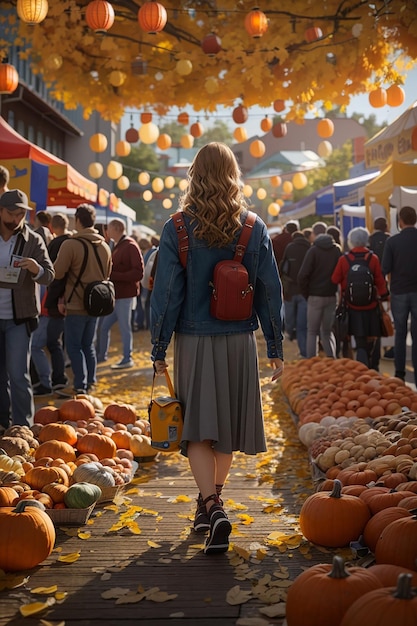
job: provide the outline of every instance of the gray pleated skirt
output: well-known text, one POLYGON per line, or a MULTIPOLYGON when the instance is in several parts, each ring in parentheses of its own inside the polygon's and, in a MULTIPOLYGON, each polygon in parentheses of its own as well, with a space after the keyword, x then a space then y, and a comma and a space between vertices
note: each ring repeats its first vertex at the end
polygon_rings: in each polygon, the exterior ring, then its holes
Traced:
POLYGON ((184 423, 181 450, 186 457, 188 441, 199 442, 206 440, 211 440, 216 451, 227 454, 238 450, 247 454, 255 454, 266 451, 256 340, 253 332, 232 335, 202 336, 175 334, 174 354, 175 366, 174 384, 177 396, 184 406, 184 423))

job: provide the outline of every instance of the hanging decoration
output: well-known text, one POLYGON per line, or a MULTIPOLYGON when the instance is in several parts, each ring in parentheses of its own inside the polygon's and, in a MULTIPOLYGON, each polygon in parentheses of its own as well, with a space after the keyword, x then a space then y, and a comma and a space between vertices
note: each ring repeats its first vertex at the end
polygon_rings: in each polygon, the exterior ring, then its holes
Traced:
POLYGON ((184 125, 188 125, 189 123, 189 114, 186 112, 180 112, 177 117, 177 120, 179 124, 184 125))
POLYGON ((307 176, 302 172, 298 172, 293 175, 292 181, 293 187, 297 190, 301 190, 305 188, 307 186, 308 182, 307 176))
POLYGON ((164 181, 159 177, 155 177, 153 180, 151 185, 153 190, 155 193, 159 193, 163 191, 164 187, 164 181))
POLYGON ((270 131, 273 125, 273 121, 267 116, 264 116, 266 117, 262 119, 260 125, 261 129, 263 132, 267 132, 270 131))
POLYGON ((275 138, 281 138, 286 136, 287 134, 287 127, 286 123, 277 123, 273 125, 272 129, 272 133, 275 138))
POLYGON ((242 189, 243 195, 248 198, 252 196, 253 192, 253 188, 249 184, 245 184, 242 189))
POLYGON ((332 153, 333 151, 333 147, 332 145, 329 141, 325 140, 321 142, 320 142, 318 146, 318 154, 321 158, 325 158, 329 157, 332 153))
POLYGON ((116 155, 120 157, 124 157, 128 156, 131 152, 131 145, 129 142, 120 140, 116 144, 115 148, 116 152, 116 155))
POLYGON ((277 176, 272 176, 270 180, 272 186, 277 187, 281 186, 282 182, 282 180, 280 176, 276 175, 277 176))
POLYGON ((332 120, 327 118, 320 119, 317 125, 317 134, 322 138, 328 138, 332 136, 334 132, 334 124, 332 120))
POLYGON ((19 83, 19 76, 17 71, 14 66, 6 62, 2 62, 0 65, 0 94, 9 94, 13 93, 16 89, 19 83))
POLYGON ((167 150, 171 147, 172 143, 172 140, 169 134, 163 133, 164 134, 160 134, 157 140, 157 145, 160 150, 167 150))
POLYGON ((249 147, 249 151, 251 155, 255 158, 260 158, 264 156, 266 149, 265 144, 260 140, 255 140, 253 141, 252 141, 249 147))
POLYGON ((172 202, 169 198, 165 198, 162 203, 163 208, 168 210, 172 208, 172 202))
POLYGON ((187 179, 181 179, 178 184, 179 189, 183 192, 187 189, 189 184, 187 179))
POLYGON ((387 104, 387 93, 385 89, 380 87, 375 89, 370 92, 368 97, 370 105, 375 108, 381 108, 387 104))
POLYGON ((261 188, 258 188, 256 194, 258 199, 260 200, 264 200, 267 196, 267 192, 263 187, 259 187, 261 188))
POLYGON ((57 70, 61 68, 63 63, 63 59, 62 56, 56 53, 51 53, 45 60, 45 64, 47 68, 53 70, 57 70))
POLYGON ((146 112, 142 112, 140 116, 141 123, 144 124, 152 122, 153 116, 151 112, 145 111, 146 112))
POLYGON ((219 91, 219 82, 217 78, 213 76, 211 76, 206 79, 204 86, 208 94, 213 94, 219 91))
POLYGON ((405 94, 404 90, 400 85, 394 84, 389 87, 386 91, 387 97, 387 104, 392 107, 396 107, 402 105, 405 100, 405 94))
POLYGON ((233 109, 232 114, 233 121, 237 124, 241 124, 245 123, 248 119, 248 109, 242 104, 239 105, 233 109))
POLYGON ((193 147, 194 143, 194 137, 190 134, 185 134, 181 136, 180 141, 180 145, 185 149, 190 149, 193 147))
POLYGON ((30 25, 38 24, 44 20, 47 15, 48 11, 48 0, 17 0, 17 6, 16 4, 17 13, 20 19, 26 23, 30 25))
POLYGON ((89 164, 88 169, 88 173, 90 177, 94 179, 98 179, 103 175, 104 169, 102 164, 98 162, 93 162, 89 164))
POLYGON ((193 69, 193 66, 190 60, 186 59, 180 59, 176 64, 175 68, 177 73, 182 76, 185 76, 190 75, 193 69))
POLYGON ((104 134, 100 133, 96 133, 91 136, 89 142, 90 149, 94 152, 99 153, 103 152, 107 149, 108 143, 107 138, 104 134))
POLYGON ((139 137, 142 142, 146 144, 152 144, 156 142, 159 136, 159 129, 157 125, 152 122, 144 124, 140 127, 139 132, 139 137))
POLYGON ((138 12, 138 21, 140 26, 143 31, 149 34, 155 34, 163 30, 167 21, 167 11, 163 5, 155 1, 151 0, 142 4, 138 12))
POLYGON ((282 99, 276 99, 273 103, 273 107, 275 111, 279 113, 280 112, 284 111, 286 106, 285 103, 286 102, 282 99))
POLYGON ((148 172, 140 172, 138 176, 138 182, 143 186, 145 186, 149 184, 150 180, 150 176, 148 172))
POLYGON ((246 127, 238 127, 234 130, 233 135, 234 139, 239 143, 246 141, 248 139, 246 127))
POLYGON ((125 136, 126 141, 130 143, 130 144, 134 144, 138 142, 139 140, 139 135, 138 130, 132 126, 126 131, 125 136))
POLYGON ((147 63, 140 54, 132 60, 130 67, 131 67, 131 73, 136 76, 141 75, 146 75, 147 73, 147 63))
POLYGON ((95 32, 98 34, 105 34, 113 25, 115 16, 113 7, 110 2, 103 0, 93 0, 87 5, 85 18, 88 26, 95 32))
POLYGON ((117 181, 117 186, 119 190, 124 191, 128 189, 130 185, 130 182, 128 177, 126 176, 121 176, 117 181))
POLYGON ((164 181, 164 185, 166 189, 172 189, 175 185, 175 180, 174 176, 170 176, 167 176, 164 181))
POLYGON ((305 30, 305 40, 309 43, 311 43, 320 39, 323 37, 323 33, 321 29, 317 27, 311 26, 305 30))
POLYGON ((152 200, 153 196, 152 191, 150 190, 145 190, 142 196, 144 201, 148 202, 152 200))
POLYGON ((264 35, 268 28, 268 21, 266 15, 262 11, 257 8, 253 8, 246 16, 244 24, 246 30, 251 37, 255 38, 259 38, 264 35))
POLYGON ((284 193, 288 195, 292 193, 293 189, 293 185, 291 181, 287 180, 283 182, 282 188, 284 193))
POLYGON ((119 87, 123 85, 127 77, 127 75, 123 72, 119 70, 113 70, 109 75, 109 80, 110 84, 114 87, 119 87))
POLYGON ((216 34, 212 32, 204 37, 201 43, 201 47, 203 51, 207 56, 212 57, 216 56, 221 50, 221 40, 216 34))
POLYGON ((122 176, 123 172, 123 168, 122 164, 116 161, 112 160, 108 163, 106 172, 108 177, 113 180, 117 180, 118 179, 122 176))
POLYGON ((280 211, 280 207, 278 203, 273 202, 271 203, 270 203, 267 210, 269 215, 275 217, 279 215, 280 211))
POLYGON ((196 121, 198 122, 193 123, 190 128, 190 133, 194 138, 198 138, 202 136, 203 135, 205 131, 203 126, 200 122, 196 121))

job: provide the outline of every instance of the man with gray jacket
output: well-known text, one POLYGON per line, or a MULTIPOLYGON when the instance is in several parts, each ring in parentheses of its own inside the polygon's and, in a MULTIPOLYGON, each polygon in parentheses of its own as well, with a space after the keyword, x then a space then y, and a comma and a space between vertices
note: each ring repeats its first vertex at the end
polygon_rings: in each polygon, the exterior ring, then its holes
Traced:
POLYGON ((54 269, 42 237, 31 230, 25 222, 27 211, 31 211, 26 194, 18 189, 3 192, 0 198, 0 398, 0 430, 6 429, 10 422, 19 425, 31 425, 34 413, 34 401, 29 369, 31 341, 31 334, 37 325, 40 312, 39 285, 49 285, 54 277, 54 269))

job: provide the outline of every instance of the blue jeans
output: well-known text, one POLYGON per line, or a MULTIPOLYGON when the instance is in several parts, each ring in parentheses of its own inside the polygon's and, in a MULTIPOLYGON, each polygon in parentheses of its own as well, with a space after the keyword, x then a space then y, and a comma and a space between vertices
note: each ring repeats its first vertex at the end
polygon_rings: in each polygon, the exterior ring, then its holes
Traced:
POLYGON ((414 381, 417 387, 417 291, 405 294, 391 294, 391 309, 394 321, 395 331, 394 356, 395 370, 395 376, 405 379, 406 367, 406 343, 408 328, 408 319, 411 314, 411 321, 410 330, 412 342, 412 348, 411 352, 414 375, 414 381))
POLYGON ((332 296, 309 296, 307 302, 307 358, 311 358, 318 355, 318 338, 320 337, 324 352, 329 357, 336 358, 336 343, 334 335, 332 331, 334 320, 336 305, 336 295, 332 296))
POLYGON ((96 328, 98 318, 85 315, 70 315, 65 316, 64 330, 67 354, 71 362, 74 378, 74 389, 87 391, 87 386, 96 383, 96 355, 94 343, 94 339, 96 328))
POLYGON ((13 424, 31 426, 34 413, 34 403, 29 368, 31 344, 31 338, 28 334, 25 324, 16 325, 13 320, 0 320, 0 423, 7 428, 11 416, 13 424))
POLYGON ((110 341, 110 329, 117 320, 119 326, 123 351, 123 361, 130 361, 133 347, 133 338, 131 322, 134 299, 132 296, 131 298, 124 298, 116 299, 114 311, 111 314, 104 317, 100 325, 97 357, 98 363, 107 360, 110 341))
POLYGON ((64 317, 48 317, 47 338, 47 347, 50 353, 52 370, 52 385, 66 383, 67 379, 65 372, 65 358, 63 345, 64 321, 64 317))
POLYGON ((295 328, 298 347, 302 358, 307 356, 306 350, 307 334, 307 300, 300 294, 292 296, 290 301, 284 300, 285 318, 285 327, 290 334, 295 328))
POLYGON ((39 319, 39 324, 37 329, 32 333, 31 354, 32 360, 39 378, 40 384, 46 388, 51 389, 51 365, 48 357, 45 351, 45 348, 47 344, 47 332, 49 317, 42 315, 39 319))

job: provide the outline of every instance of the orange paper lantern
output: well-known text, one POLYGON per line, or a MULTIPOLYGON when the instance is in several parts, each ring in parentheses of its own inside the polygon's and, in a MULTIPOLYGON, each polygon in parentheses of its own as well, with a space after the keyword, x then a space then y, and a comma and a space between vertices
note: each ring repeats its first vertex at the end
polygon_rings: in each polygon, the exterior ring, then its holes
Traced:
POLYGON ((16 4, 17 13, 20 19, 26 23, 32 25, 38 24, 44 20, 47 14, 48 10, 48 0, 17 0, 17 6, 16 4))
POLYGON ((104 152, 107 148, 108 143, 107 138, 104 134, 100 133, 96 133, 91 136, 89 141, 90 149, 94 152, 99 153, 104 152))
POLYGON ((285 101, 281 99, 276 99, 273 104, 273 107, 276 112, 282 112, 284 109, 285 111, 285 101))
POLYGON ((19 76, 17 71, 14 66, 8 63, 0 63, 0 94, 9 94, 13 93, 16 89, 18 85, 19 81, 19 76))
POLYGON ((261 120, 260 126, 262 131, 266 132, 270 131, 273 125, 273 123, 271 119, 266 116, 265 118, 261 120))
POLYGON ((138 12, 138 21, 142 30, 149 34, 155 34, 158 32, 162 31, 166 24, 167 20, 167 13, 165 7, 160 3, 153 1, 143 3, 138 12))
POLYGON ((233 135, 234 139, 239 143, 246 141, 248 137, 247 136, 247 132, 245 128, 243 127, 238 127, 234 130, 233 135))
POLYGON ((267 31, 268 27, 268 21, 266 16, 260 9, 255 8, 246 15, 245 22, 244 21, 245 28, 249 35, 254 38, 260 38, 267 31))
POLYGON ((385 89, 381 88, 377 88, 370 92, 368 97, 370 105, 375 108, 381 108, 387 104, 387 93, 385 89))
POLYGON ((104 34, 112 27, 115 17, 114 10, 110 2, 103 0, 94 0, 87 5, 85 18, 88 26, 98 34, 104 34))
POLYGON ((322 118, 324 119, 319 120, 317 127, 317 132, 320 137, 324 138, 328 138, 332 136, 334 132, 334 125, 333 121, 327 118, 322 118))
POLYGON ((311 43, 323 37, 323 34, 321 29, 317 27, 311 27, 305 30, 305 38, 308 43, 311 43))
POLYGON ((169 134, 163 133, 158 137, 157 141, 157 145, 160 150, 166 150, 170 148, 172 144, 172 140, 169 134))
POLYGON ((201 137, 204 133, 204 128, 201 123, 197 122, 196 122, 191 125, 190 130, 190 134, 195 138, 201 137))
POLYGON ((387 97, 387 105, 394 107, 399 106, 403 104, 405 99, 405 93, 402 87, 398 85, 394 84, 389 87, 386 91, 387 97))
POLYGON ((116 151, 116 155, 120 157, 125 157, 129 155, 131 151, 131 145, 129 142, 120 140, 122 141, 117 142, 115 147, 116 151))
POLYGON ((178 123, 184 125, 188 125, 189 121, 189 116, 187 112, 180 112, 178 115, 177 119, 178 123))
POLYGON ((253 157, 257 158, 261 158, 265 153, 266 147, 265 149, 265 144, 260 140, 255 140, 250 144, 249 149, 250 153, 253 157))
POLYGON ((180 141, 181 146, 185 149, 189 149, 193 147, 194 143, 194 137, 190 134, 186 134, 181 136, 180 141))
POLYGON ((153 117, 151 112, 142 112, 140 116, 141 123, 144 124, 152 122, 153 117))

